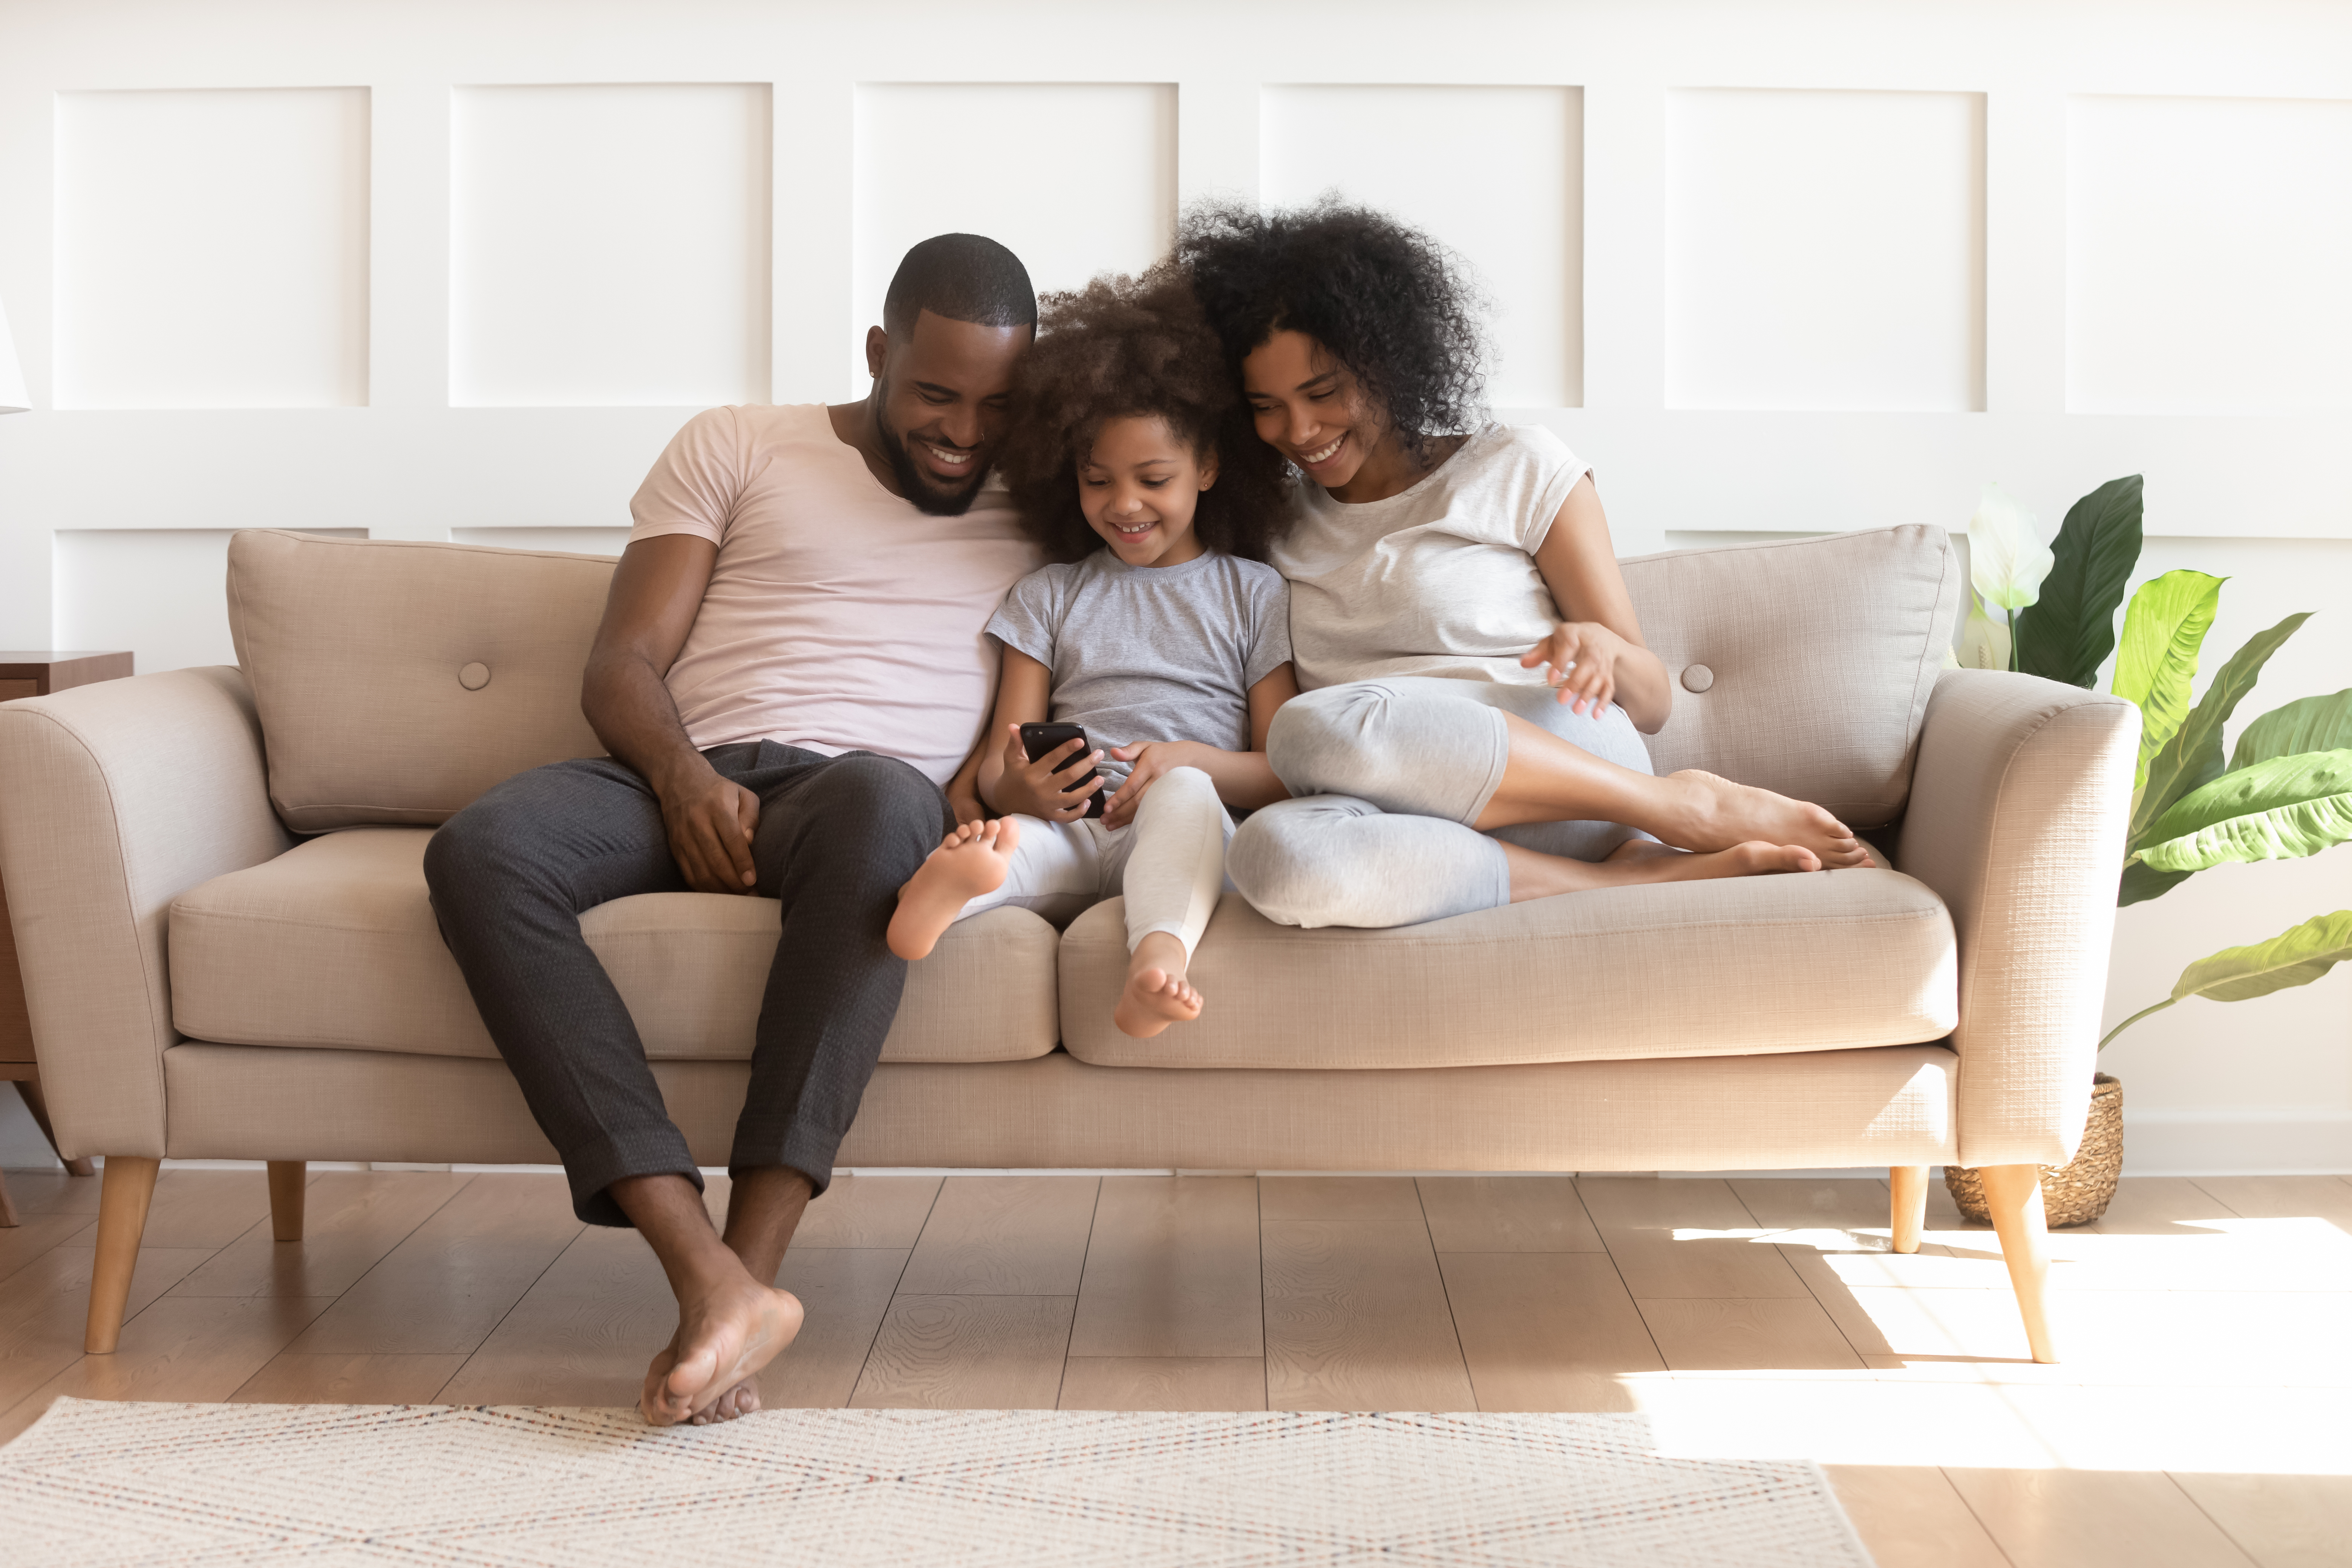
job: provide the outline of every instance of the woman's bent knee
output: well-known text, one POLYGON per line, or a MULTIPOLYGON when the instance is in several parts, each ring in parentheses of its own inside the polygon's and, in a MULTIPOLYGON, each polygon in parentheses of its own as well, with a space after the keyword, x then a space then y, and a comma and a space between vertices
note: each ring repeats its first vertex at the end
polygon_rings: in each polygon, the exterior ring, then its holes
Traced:
POLYGON ((1333 923, 1343 892, 1335 883, 1330 858, 1316 851, 1313 842, 1325 813, 1317 809, 1324 800, 1278 804, 1260 810, 1238 826, 1226 849, 1225 869, 1236 890, 1262 915, 1277 924, 1310 928, 1333 923))

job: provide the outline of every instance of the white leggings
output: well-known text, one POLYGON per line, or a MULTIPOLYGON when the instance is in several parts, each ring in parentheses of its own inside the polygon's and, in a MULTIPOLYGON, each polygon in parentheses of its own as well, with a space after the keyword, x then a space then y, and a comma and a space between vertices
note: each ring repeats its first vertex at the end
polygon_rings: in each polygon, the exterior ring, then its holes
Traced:
POLYGON ((1224 850, 1235 829, 1208 775, 1200 770, 1182 766, 1162 774, 1149 785, 1129 826, 1114 831, 1088 818, 1058 825, 1020 816, 1020 837, 1006 880, 997 890, 968 900, 958 920, 1003 905, 1033 909, 1058 921, 1103 899, 1123 894, 1129 952, 1148 934, 1164 931, 1181 940, 1189 963, 1224 886, 1224 850))

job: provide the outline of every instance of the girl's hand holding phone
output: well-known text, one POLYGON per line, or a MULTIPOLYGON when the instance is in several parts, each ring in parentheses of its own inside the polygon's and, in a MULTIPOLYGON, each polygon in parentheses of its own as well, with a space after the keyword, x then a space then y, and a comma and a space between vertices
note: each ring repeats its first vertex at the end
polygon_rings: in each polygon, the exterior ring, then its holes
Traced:
POLYGON ((1151 782, 1171 770, 1187 765, 1200 766, 1202 754, 1215 750, 1192 742, 1155 742, 1135 743, 1113 748, 1108 754, 1132 765, 1126 780, 1110 797, 1103 819, 1105 827, 1116 829, 1129 826, 1151 782))
POLYGON ((1081 741, 1070 740, 1033 763, 1025 754, 1018 723, 1007 725, 1007 737, 1002 759, 1003 771, 992 793, 997 815, 1024 815, 1049 822, 1072 822, 1085 816, 1090 802, 1102 786, 1101 777, 1089 772, 1103 753, 1086 751, 1081 741))

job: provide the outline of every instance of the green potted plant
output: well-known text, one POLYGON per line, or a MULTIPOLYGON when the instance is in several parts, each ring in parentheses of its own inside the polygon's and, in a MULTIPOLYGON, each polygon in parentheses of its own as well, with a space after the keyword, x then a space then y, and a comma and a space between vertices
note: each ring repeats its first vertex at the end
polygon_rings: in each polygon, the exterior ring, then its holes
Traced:
MULTIPOLYGON (((2102 485, 2072 507, 2051 547, 2042 550, 2030 515, 1990 485, 1969 531, 1976 597, 1958 662, 2015 670, 2091 689, 2110 651, 2116 655, 2111 689, 2139 706, 2143 729, 2117 897, 2119 907, 2164 896, 2199 871, 2227 863, 2307 857, 2352 837, 2352 689, 2293 701, 2253 721, 2224 760, 2221 733, 2271 658, 2310 616, 2291 615, 2240 647, 2192 703, 2192 686, 2225 579, 2187 570, 2153 577, 2133 594, 2118 647, 2114 616, 2143 544, 2143 479, 2137 474, 2102 485)), ((2192 996, 2233 1003, 2313 982, 2352 955, 2352 910, 2308 920, 2261 942, 2223 949, 2186 967, 2169 994, 2122 1021, 2099 1042, 2102 1049, 2135 1022, 2192 996)), ((2121 1084, 2098 1073, 2084 1142, 2073 1163, 2042 1173, 2050 1225, 2095 1221, 2111 1201, 2121 1165, 2121 1084)), ((1946 1182, 1965 1215, 1983 1218, 1983 1196, 1971 1169, 1948 1166, 1946 1182)))

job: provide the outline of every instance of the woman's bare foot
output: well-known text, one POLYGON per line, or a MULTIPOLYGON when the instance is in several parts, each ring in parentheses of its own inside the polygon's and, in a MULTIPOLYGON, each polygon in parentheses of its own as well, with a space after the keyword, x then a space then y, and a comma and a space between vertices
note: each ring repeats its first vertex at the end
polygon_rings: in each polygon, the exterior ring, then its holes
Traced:
POLYGON ((1163 1031, 1171 1023, 1197 1019, 1204 1004, 1202 996, 1185 979, 1187 958, 1181 942, 1169 932, 1155 931, 1145 935, 1131 955, 1128 977, 1114 1012, 1114 1023, 1130 1037, 1150 1038, 1163 1031))
MULTIPOLYGON (((788 1292, 757 1283, 737 1265, 734 1277, 681 1295, 679 1326, 669 1346, 653 1359, 641 1394, 640 1410, 649 1425, 670 1426, 706 1416, 723 1402, 742 1415, 746 1389, 759 1370, 793 1342, 803 1321, 801 1303, 788 1292)), ((757 1408, 756 1386, 748 1391, 752 1408, 757 1408)))
POLYGON ((1869 857, 1853 833, 1824 808, 1697 770, 1684 770, 1669 774, 1664 782, 1675 788, 1675 795, 1656 831, 1658 837, 1675 847, 1696 852, 1724 851, 1758 843, 1809 850, 1819 858, 1821 868, 1839 868, 1869 865, 1869 857))
POLYGON ((1003 886, 1020 837, 1017 823, 1010 817, 960 825, 947 836, 899 892, 898 902, 887 932, 887 945, 896 955, 910 961, 926 957, 970 900, 1003 886))
POLYGON ((1822 858, 1804 847, 1750 841, 1715 852, 1693 853, 1636 839, 1624 844, 1603 861, 1594 863, 1539 853, 1514 844, 1502 843, 1509 868, 1511 902, 1599 889, 1669 882, 1822 870, 1822 858))

